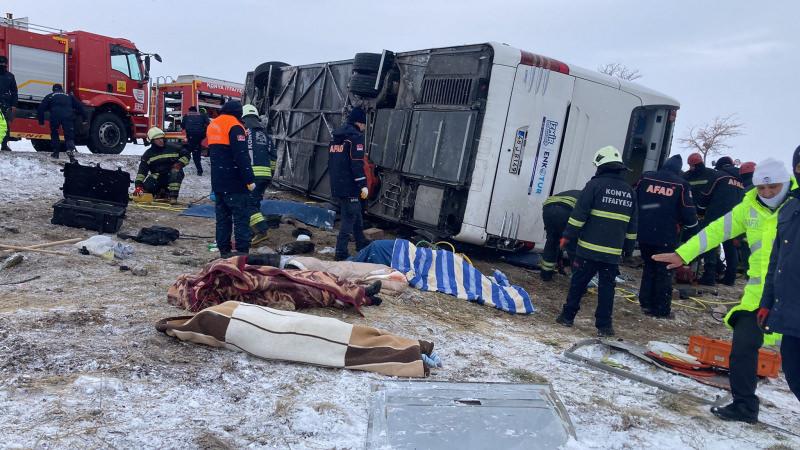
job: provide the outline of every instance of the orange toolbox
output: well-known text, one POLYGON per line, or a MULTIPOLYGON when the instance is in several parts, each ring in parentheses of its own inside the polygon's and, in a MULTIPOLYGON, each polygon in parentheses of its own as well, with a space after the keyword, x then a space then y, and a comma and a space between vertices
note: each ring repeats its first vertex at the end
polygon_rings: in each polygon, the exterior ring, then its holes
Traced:
MULTIPOLYGON (((731 351, 731 341, 719 340, 701 336, 690 336, 689 340, 688 353, 694 356, 703 363, 722 368, 729 369, 729 358, 731 351)), ((778 376, 781 363, 781 358, 778 351, 763 348, 759 349, 757 376, 774 378, 778 376)))

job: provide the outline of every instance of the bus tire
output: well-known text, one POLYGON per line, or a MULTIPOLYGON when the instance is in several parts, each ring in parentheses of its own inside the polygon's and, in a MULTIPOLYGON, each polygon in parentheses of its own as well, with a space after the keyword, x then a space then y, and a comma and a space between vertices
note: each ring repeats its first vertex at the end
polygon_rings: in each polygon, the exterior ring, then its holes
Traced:
POLYGON ((35 151, 40 152, 51 152, 52 150, 51 141, 48 139, 31 139, 31 143, 35 151))
POLYGON ((356 73, 352 75, 349 84, 349 89, 352 94, 366 98, 374 98, 379 94, 379 90, 375 89, 376 77, 374 74, 370 75, 356 73))
POLYGON ((380 65, 382 54, 378 53, 358 53, 354 56, 352 71, 358 73, 368 75, 374 75, 378 72, 380 65))
POLYGON ((279 69, 289 65, 285 63, 276 61, 269 61, 261 64, 254 69, 253 74, 253 82, 256 87, 260 89, 266 86, 269 82, 270 69, 272 68, 272 75, 273 79, 277 79, 279 75, 279 69))
POLYGON ((111 112, 105 112, 95 116, 91 123, 88 142, 88 147, 92 153, 101 154, 120 154, 125 147, 128 137, 128 131, 123 120, 117 115, 111 112))

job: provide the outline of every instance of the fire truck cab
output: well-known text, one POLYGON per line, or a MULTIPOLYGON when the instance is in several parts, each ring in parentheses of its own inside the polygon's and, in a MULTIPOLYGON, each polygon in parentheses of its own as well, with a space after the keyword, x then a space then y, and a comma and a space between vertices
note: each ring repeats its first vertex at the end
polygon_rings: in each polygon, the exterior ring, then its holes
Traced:
MULTIPOLYGON (((50 133, 49 124, 39 125, 36 118, 36 109, 46 94, 50 93, 54 84, 61 84, 65 91, 76 96, 87 110, 90 118, 86 122, 76 119, 76 145, 87 145, 93 153, 120 154, 127 143, 146 136, 148 124, 145 114, 148 108, 147 93, 149 79, 150 55, 140 52, 131 41, 121 38, 113 38, 82 31, 66 32, 52 28, 29 24, 25 19, 0 18, 0 53, 9 58, 9 71, 15 75, 18 87, 18 104, 11 115, 10 136, 16 140, 29 138, 37 151, 50 151, 50 133)), ((162 59, 157 55, 153 55, 158 62, 162 59)))
POLYGON ((208 117, 212 119, 218 115, 223 104, 229 100, 241 100, 244 88, 244 84, 194 75, 181 75, 175 80, 168 78, 163 82, 158 78, 151 89, 151 102, 149 118, 149 127, 156 126, 165 131, 168 140, 185 140, 185 133, 181 125, 183 117, 187 114, 192 106, 197 107, 198 111, 204 110, 208 117))

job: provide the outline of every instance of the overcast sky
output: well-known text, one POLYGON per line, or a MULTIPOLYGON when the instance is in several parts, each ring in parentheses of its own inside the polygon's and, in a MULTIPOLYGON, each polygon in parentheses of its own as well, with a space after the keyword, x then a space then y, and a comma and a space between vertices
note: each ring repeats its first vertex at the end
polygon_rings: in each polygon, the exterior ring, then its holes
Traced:
POLYGON ((31 22, 69 30, 81 30, 131 39, 140 50, 160 53, 165 62, 153 66, 153 75, 195 74, 242 82, 246 72, 262 62, 276 60, 299 64, 351 58, 355 52, 388 50, 401 51, 489 41, 497 41, 591 69, 608 62, 620 62, 644 74, 638 82, 681 101, 673 149, 687 155, 676 141, 691 127, 733 113, 746 125, 745 135, 731 140, 730 156, 755 162, 771 155, 789 163, 793 149, 800 143, 797 108, 800 103, 800 69, 798 27, 800 2, 790 0, 760 3, 740 0, 710 1, 574 0, 569 2, 481 0, 441 1, 346 1, 298 0, 276 2, 249 0, 206 1, 100 1, 3 0, 0 12, 29 17, 31 22))

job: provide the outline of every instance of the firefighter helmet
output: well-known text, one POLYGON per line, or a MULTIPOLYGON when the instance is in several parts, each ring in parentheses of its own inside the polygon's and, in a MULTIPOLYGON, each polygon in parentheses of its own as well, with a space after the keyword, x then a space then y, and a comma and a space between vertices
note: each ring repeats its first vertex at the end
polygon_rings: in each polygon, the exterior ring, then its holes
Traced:
POLYGON ((156 139, 165 138, 165 135, 164 131, 157 127, 153 127, 148 130, 147 135, 147 140, 152 141, 156 139))
POLYGON ((242 117, 249 116, 249 115, 258 116, 258 111, 256 107, 250 104, 246 104, 248 105, 244 105, 243 110, 242 117))
POLYGON ((693 153, 689 156, 687 161, 690 166, 694 166, 696 165, 703 164, 704 162, 703 157, 700 153, 694 152, 696 153, 693 153))
POLYGON ((593 162, 595 166, 599 167, 601 165, 614 162, 622 164, 623 162, 619 150, 613 146, 607 146, 598 150, 595 154, 593 162))

